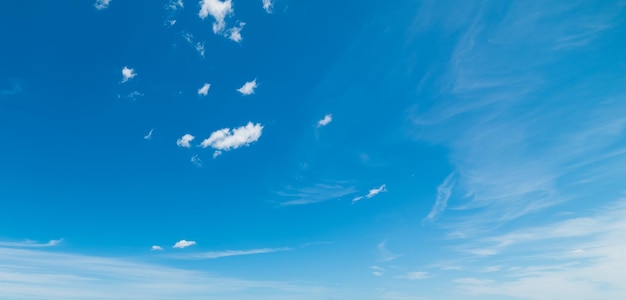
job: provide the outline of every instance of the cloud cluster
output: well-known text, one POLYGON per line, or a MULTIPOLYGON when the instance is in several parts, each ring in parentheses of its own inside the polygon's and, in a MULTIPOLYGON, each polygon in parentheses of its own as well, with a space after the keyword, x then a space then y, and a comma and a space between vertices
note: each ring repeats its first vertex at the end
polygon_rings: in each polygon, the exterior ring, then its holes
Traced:
POLYGON ((218 151, 228 151, 239 148, 243 146, 247 146, 259 140, 262 134, 263 127, 260 123, 254 124, 250 121, 247 125, 232 129, 228 128, 221 129, 214 132, 206 139, 201 143, 201 147, 206 148, 210 147, 218 151))
POLYGON ((272 13, 272 11, 273 5, 272 0, 262 0, 263 8, 267 13, 272 13))
POLYGON ((209 16, 214 18, 213 28, 213 32, 217 34, 222 33, 225 29, 226 25, 225 18, 230 15, 234 14, 233 6, 231 0, 219 1, 221 0, 203 0, 199 3, 202 5, 198 14, 201 19, 205 19, 209 16))

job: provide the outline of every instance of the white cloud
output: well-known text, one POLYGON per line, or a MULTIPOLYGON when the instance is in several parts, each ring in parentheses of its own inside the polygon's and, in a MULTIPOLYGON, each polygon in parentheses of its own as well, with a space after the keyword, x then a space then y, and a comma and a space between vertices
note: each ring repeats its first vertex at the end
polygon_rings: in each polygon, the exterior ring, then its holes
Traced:
POLYGON ((164 250, 161 246, 155 245, 154 245, 151 247, 151 251, 162 251, 164 250))
POLYGON ((427 217, 422 221, 434 222, 447 207, 447 203, 451 195, 453 188, 455 184, 454 180, 453 180, 455 173, 451 173, 451 174, 447 176, 445 180, 437 187, 437 197, 436 201, 427 217))
POLYGON ((272 11, 273 5, 272 0, 262 0, 263 7, 264 9, 267 13, 271 13, 272 11))
POLYGON ((207 96, 209 90, 212 84, 206 83, 199 89, 198 90, 198 95, 207 96))
POLYGON ((254 92, 258 85, 256 79, 252 80, 254 81, 246 82, 241 88, 237 89, 237 91, 244 95, 249 95, 254 94, 254 92))
POLYGON ((404 255, 402 254, 396 254, 388 250, 386 246, 386 241, 383 241, 377 245, 377 247, 382 257, 381 261, 384 262, 389 262, 394 260, 404 255))
POLYGON ((262 134, 263 127, 260 123, 254 124, 250 121, 247 125, 232 129, 226 128, 218 130, 212 133, 209 138, 205 139, 200 145, 204 148, 210 147, 218 151, 227 151, 239 148, 243 146, 247 146, 259 140, 262 134))
POLYGON ((352 200, 352 204, 353 203, 357 202, 365 198, 370 199, 374 197, 382 192, 387 192, 386 185, 384 184, 380 186, 380 187, 369 190, 368 194, 364 196, 360 196, 356 197, 352 200))
POLYGON ((326 201, 335 200, 353 193, 356 191, 352 186, 346 186, 346 182, 337 181, 333 182, 310 184, 303 186, 301 185, 295 188, 291 186, 282 191, 276 193, 278 196, 290 199, 279 204, 285 206, 301 205, 305 205, 323 202, 326 201))
POLYGON ((262 299, 302 299, 309 300, 330 298, 329 292, 325 287, 274 281, 257 281, 219 276, 212 272, 194 271, 135 261, 131 257, 126 259, 83 255, 72 253, 27 249, 5 248, 0 245, 0 280, 2 299, 45 299, 49 300, 88 299, 211 299, 231 300, 240 299, 259 299, 257 290, 264 290, 262 299))
POLYGON ((38 248, 51 247, 59 245, 63 240, 64 239, 61 239, 57 240, 50 240, 49 242, 45 243, 38 243, 34 241, 30 240, 26 240, 21 242, 6 242, 0 241, 0 247, 21 248, 38 248))
POLYGON ((191 147, 190 142, 192 142, 195 138, 193 135, 189 134, 185 134, 184 136, 177 140, 176 144, 180 147, 189 148, 191 147))
POLYGON ((122 83, 125 83, 131 79, 137 76, 137 74, 134 69, 130 68, 129 69, 126 65, 122 70, 123 80, 122 78, 122 83))
POLYGON ((152 135, 154 131, 154 129, 151 129, 148 133, 148 134, 144 136, 144 139, 149 140, 152 138, 152 135))
POLYGON ((199 157, 198 155, 193 155, 190 160, 192 163, 198 167, 202 167, 203 163, 203 162, 199 157))
POLYGON ((404 275, 399 277, 402 278, 412 280, 419 280, 426 279, 432 277, 426 272, 409 272, 404 275))
POLYGON ((195 245, 196 245, 196 242, 194 241, 181 240, 181 241, 176 242, 173 247, 174 248, 182 249, 185 248, 195 245))
POLYGON ((184 8, 184 5, 183 0, 173 0, 169 2, 168 8, 171 10, 176 10, 184 8))
POLYGON ((110 4, 111 0, 97 0, 94 5, 94 7, 98 10, 102 10, 108 8, 109 4, 110 4))
POLYGON ((230 15, 234 13, 231 0, 222 1, 218 0, 203 0, 199 3, 201 4, 201 8, 198 15, 202 19, 204 19, 210 15, 216 20, 213 24, 213 32, 217 34, 223 32, 226 25, 225 18, 230 15))
POLYGON ((333 119, 332 118, 332 114, 326 114, 323 119, 319 120, 317 125, 318 127, 322 127, 327 125, 331 123, 333 119))
POLYGON ((242 22, 240 22, 238 27, 236 26, 232 28, 229 29, 229 39, 235 41, 235 42, 239 42, 242 40, 241 31, 246 23, 242 22))
POLYGON ((185 40, 191 45, 192 45, 197 52, 203 57, 205 56, 205 43, 203 42, 196 42, 194 41, 194 37, 192 34, 188 33, 183 33, 182 35, 185 40))
POLYGON ((240 250, 230 250, 200 253, 183 256, 180 258, 191 259, 216 259, 225 257, 238 256, 243 256, 250 255, 271 253, 278 252, 291 251, 291 248, 260 248, 262 249, 240 250))
POLYGON ((222 153, 222 151, 216 150, 215 152, 214 150, 213 157, 214 159, 221 155, 222 153))
POLYGON ((372 275, 379 277, 383 276, 386 270, 384 268, 377 266, 373 266, 369 268, 372 270, 372 275))

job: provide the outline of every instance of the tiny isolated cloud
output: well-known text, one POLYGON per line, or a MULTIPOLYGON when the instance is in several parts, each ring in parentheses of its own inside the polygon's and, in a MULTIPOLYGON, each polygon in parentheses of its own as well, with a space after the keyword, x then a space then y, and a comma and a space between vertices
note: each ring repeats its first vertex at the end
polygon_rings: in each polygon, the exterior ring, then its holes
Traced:
POLYGON ((333 119, 332 116, 332 114, 326 114, 323 119, 319 120, 317 124, 318 127, 322 127, 327 125, 331 123, 333 119))
POLYGON ((372 275, 379 277, 383 276, 386 270, 384 268, 377 266, 373 266, 369 268, 372 270, 372 275))
POLYGON ((213 32, 217 34, 223 33, 226 27, 225 18, 230 15, 234 14, 233 6, 231 0, 227 0, 223 1, 219 0, 203 0, 200 2, 201 6, 198 15, 201 19, 205 19, 209 16, 214 18, 213 28, 213 32))
POLYGON ((151 251, 162 251, 164 250, 161 246, 155 245, 154 245, 151 247, 151 251))
POLYGON ((239 25, 229 29, 229 34, 228 36, 230 40, 237 42, 241 42, 242 38, 241 33, 241 31, 246 23, 244 22, 240 22, 239 25))
POLYGON ((185 134, 179 139, 178 139, 176 143, 179 147, 189 148, 191 147, 190 143, 196 138, 193 135, 189 134, 185 134))
POLYGON ((198 167, 202 167, 203 166, 203 162, 198 155, 193 155, 190 160, 192 164, 193 164, 198 167))
POLYGON ((111 0, 97 0, 94 5, 94 7, 98 10, 102 10, 108 8, 109 4, 110 4, 111 0))
POLYGON ((263 9, 268 13, 272 13, 273 4, 272 0, 262 0, 263 9))
POLYGON ((154 130, 155 129, 151 129, 148 133, 148 134, 144 136, 145 141, 146 140, 150 140, 152 137, 154 130))
POLYGON ((352 200, 352 203, 354 203, 366 198, 369 199, 373 198, 374 197, 382 192, 387 192, 386 185, 387 184, 384 184, 380 186, 380 187, 369 190, 368 194, 364 196, 360 196, 356 197, 352 200))
POLYGON ((205 96, 207 96, 210 88, 212 84, 206 83, 199 89, 198 90, 198 95, 205 96))
POLYGON ((123 75, 122 83, 126 83, 127 82, 131 79, 137 76, 137 74, 133 68, 129 68, 126 66, 124 66, 122 70, 122 77, 123 75))
POLYGON ((254 124, 249 121, 247 125, 232 129, 226 128, 221 129, 214 132, 199 145, 204 148, 210 147, 216 150, 214 157, 219 156, 224 151, 228 151, 249 145, 259 140, 262 134, 263 127, 260 123, 254 124))
POLYGON ((173 248, 182 249, 195 245, 196 245, 196 242, 194 241, 180 240, 174 244, 173 248))
POLYGON ((255 78, 253 81, 247 82, 241 87, 238 89, 236 90, 243 95, 247 96, 248 95, 254 94, 255 90, 258 86, 257 81, 255 78))

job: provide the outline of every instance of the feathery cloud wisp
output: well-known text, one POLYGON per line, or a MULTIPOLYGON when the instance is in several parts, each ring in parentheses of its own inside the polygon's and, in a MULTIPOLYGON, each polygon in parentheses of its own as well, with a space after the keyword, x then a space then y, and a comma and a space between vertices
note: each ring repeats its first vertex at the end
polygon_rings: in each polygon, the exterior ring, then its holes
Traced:
POLYGON ((254 124, 250 121, 247 125, 232 129, 228 128, 221 129, 214 132, 206 139, 201 143, 201 147, 206 148, 210 147, 216 150, 221 154, 221 151, 227 151, 239 148, 243 146, 247 146, 259 140, 262 134, 263 127, 260 123, 254 124))
POLYGON ((190 134, 186 134, 177 140, 176 144, 180 147, 189 148, 191 147, 190 142, 191 142, 196 138, 192 135, 190 134))
POLYGON ((262 0, 263 7, 266 12, 268 13, 272 13, 272 11, 273 5, 272 0, 262 0))
POLYGON ((256 79, 252 80, 254 81, 247 82, 240 88, 236 90, 239 92, 243 95, 249 95, 254 94, 254 92, 258 85, 256 79))
POLYGON ((323 119, 319 120, 317 125, 318 127, 322 127, 327 125, 331 123, 333 119, 332 118, 332 114, 326 114, 323 119))
POLYGON ((194 165, 198 167, 202 167, 203 166, 203 162, 198 155, 193 155, 190 160, 194 165))
POLYGON ((148 133, 148 134, 144 136, 144 139, 149 140, 152 138, 152 135, 154 131, 154 129, 151 129, 148 133))
POLYGON ((246 250, 227 250, 223 251, 207 252, 189 255, 184 258, 191 259, 216 259, 226 257, 251 255, 290 251, 294 249, 286 247, 284 248, 266 248, 246 250))
POLYGON ((122 78, 122 83, 125 83, 131 79, 137 76, 137 74, 134 69, 130 68, 129 69, 126 65, 122 70, 123 80, 122 78))
POLYGON ((374 197, 382 192, 387 192, 386 185, 384 184, 380 186, 380 187, 369 190, 368 194, 364 196, 360 196, 356 197, 352 200, 352 204, 353 203, 357 202, 365 198, 370 199, 374 197))
POLYGON ((197 244, 195 243, 197 242, 193 241, 182 240, 177 242, 176 242, 173 247, 174 248, 181 249, 186 248, 197 244))
POLYGON ((402 278, 412 280, 419 280, 426 279, 432 277, 426 272, 409 272, 404 275, 399 277, 402 278))
POLYGON ((234 13, 231 0, 219 1, 221 0, 203 0, 199 3, 201 4, 201 8, 198 14, 201 19, 207 18, 210 14, 215 20, 213 24, 213 32, 217 34, 223 32, 225 28, 226 24, 225 20, 226 16, 230 15, 234 13))
POLYGON ((59 245, 63 240, 64 239, 60 239, 58 240, 51 240, 47 243, 38 243, 34 241, 28 240, 27 240, 20 242, 4 242, 0 241, 0 247, 21 248, 40 248, 51 247, 59 245))
POLYGON ((431 222, 435 221, 445 209, 447 207, 447 203, 451 195, 454 184, 455 186, 454 177, 455 173, 451 173, 451 174, 447 176, 445 180, 438 186, 437 191, 437 198, 435 203, 432 209, 428 215, 423 221, 424 222, 426 221, 431 222))
POLYGON ((206 83, 199 89, 198 90, 198 95, 207 96, 209 90, 212 84, 206 83))
POLYGON ((111 0, 97 0, 94 5, 94 7, 98 10, 102 10, 108 8, 109 4, 110 4, 111 0))

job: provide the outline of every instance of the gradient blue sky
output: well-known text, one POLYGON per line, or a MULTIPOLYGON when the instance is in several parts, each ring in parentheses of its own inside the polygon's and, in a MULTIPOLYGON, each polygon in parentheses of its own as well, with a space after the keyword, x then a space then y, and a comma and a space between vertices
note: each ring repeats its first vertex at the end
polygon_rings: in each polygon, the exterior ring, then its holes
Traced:
POLYGON ((337 1, 255 0, 151 1, 145 0, 35 1, 0 2, 0 299, 626 299, 626 1, 337 1))

